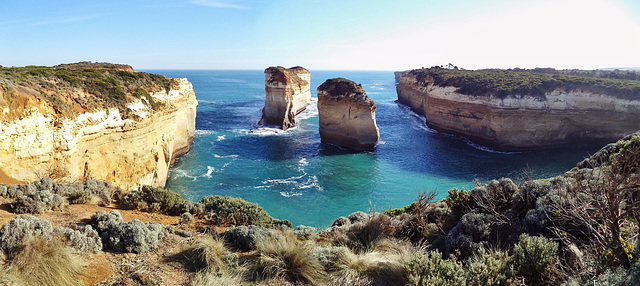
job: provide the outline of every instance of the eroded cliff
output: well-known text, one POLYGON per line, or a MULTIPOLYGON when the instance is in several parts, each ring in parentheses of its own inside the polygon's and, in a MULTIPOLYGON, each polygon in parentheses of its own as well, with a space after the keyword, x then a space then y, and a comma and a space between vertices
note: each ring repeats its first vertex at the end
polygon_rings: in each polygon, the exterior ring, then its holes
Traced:
POLYGON ((265 89, 266 95, 265 104, 262 117, 259 124, 268 125, 275 125, 285 130, 291 127, 295 126, 295 116, 304 110, 309 105, 311 100, 310 83, 310 73, 304 68, 298 66, 288 69, 278 66, 265 69, 265 89))
POLYGON ((599 144, 615 141, 630 133, 640 129, 640 101, 637 96, 639 88, 636 83, 620 80, 612 81, 574 77, 542 75, 505 74, 501 71, 477 75, 467 71, 458 77, 444 75, 442 70, 427 70, 413 70, 403 75, 397 87, 398 100, 426 118, 427 125, 434 129, 467 137, 483 145, 500 150, 523 150, 567 146, 599 144))
POLYGON ((84 180, 91 178, 110 181, 115 185, 127 189, 133 189, 141 185, 165 186, 169 165, 180 155, 188 151, 195 132, 195 121, 197 101, 191 84, 186 79, 171 79, 161 76, 116 69, 26 67, 22 68, 1 68, 0 76, 0 167, 10 176, 18 180, 31 181, 45 175, 71 181, 84 180))
POLYGON ((342 78, 335 78, 326 81, 318 87, 318 101, 319 131, 322 142, 329 143, 359 151, 367 151, 374 150, 379 138, 379 131, 375 118, 376 104, 366 94, 361 85, 357 85, 352 81, 342 78))

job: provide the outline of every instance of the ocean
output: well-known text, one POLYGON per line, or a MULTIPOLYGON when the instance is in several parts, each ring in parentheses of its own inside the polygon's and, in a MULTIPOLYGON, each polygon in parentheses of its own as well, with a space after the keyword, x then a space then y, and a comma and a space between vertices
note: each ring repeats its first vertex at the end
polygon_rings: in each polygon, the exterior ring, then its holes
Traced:
POLYGON ((186 199, 197 201, 208 195, 234 196, 257 203, 275 218, 289 220, 295 225, 328 227, 335 218, 357 211, 382 211, 407 205, 414 201, 421 192, 437 192, 437 200, 445 197, 452 188, 471 190, 476 179, 483 183, 504 177, 519 178, 545 178, 563 173, 598 149, 560 149, 512 153, 496 152, 476 145, 460 137, 439 133, 426 127, 425 120, 397 101, 393 71, 311 71, 312 104, 296 118, 297 126, 286 131, 258 126, 265 97, 263 70, 145 70, 171 77, 186 77, 192 83, 199 103, 196 121, 196 133, 190 151, 179 158, 171 169, 166 188, 178 192, 186 199), (328 78, 342 77, 361 83, 366 93, 377 105, 376 117, 380 132, 380 140, 375 152, 355 153, 319 142, 316 88, 328 78))

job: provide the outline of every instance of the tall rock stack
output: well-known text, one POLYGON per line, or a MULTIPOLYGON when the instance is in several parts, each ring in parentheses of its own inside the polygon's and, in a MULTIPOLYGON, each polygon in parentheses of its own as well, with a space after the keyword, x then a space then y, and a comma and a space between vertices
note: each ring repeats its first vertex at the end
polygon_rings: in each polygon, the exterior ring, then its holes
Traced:
POLYGON ((311 100, 310 83, 310 75, 309 71, 302 67, 295 67, 287 69, 282 66, 265 68, 265 87, 266 95, 265 104, 262 117, 259 124, 268 125, 275 125, 285 130, 296 125, 295 116, 304 110, 309 105, 311 100))
POLYGON ((318 98, 319 130, 322 142, 329 143, 344 147, 358 151, 373 151, 379 139, 379 130, 377 126, 375 117, 376 105, 366 94, 361 85, 357 85, 352 81, 342 78, 334 78, 326 81, 318 87, 318 98))

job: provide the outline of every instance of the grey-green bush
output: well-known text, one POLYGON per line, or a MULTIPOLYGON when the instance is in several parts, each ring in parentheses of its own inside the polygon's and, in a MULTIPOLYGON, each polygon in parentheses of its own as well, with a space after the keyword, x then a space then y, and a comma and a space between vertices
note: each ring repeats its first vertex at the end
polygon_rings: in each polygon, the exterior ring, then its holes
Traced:
POLYGON ((512 260, 515 273, 519 276, 524 277, 528 285, 546 285, 552 283, 554 277, 554 273, 553 269, 558 262, 557 249, 558 251, 558 243, 550 241, 546 238, 537 236, 530 236, 526 234, 522 234, 518 243, 514 246, 512 260))
POLYGON ((39 190, 32 193, 26 194, 19 196, 11 203, 11 207, 14 212, 22 214, 24 213, 37 214, 41 214, 49 210, 61 210, 67 203, 66 199, 57 194, 53 194, 48 190, 39 190))
POLYGON ((441 254, 435 250, 434 252, 418 253, 408 262, 405 268, 405 272, 407 276, 408 285, 416 286, 437 285, 464 285, 466 282, 466 275, 462 264, 452 259, 443 259, 441 254))
POLYGON ((154 250, 158 247, 159 240, 163 238, 166 234, 172 231, 172 228, 168 228, 160 224, 144 223, 136 219, 126 223, 122 219, 120 213, 114 210, 109 213, 102 211, 95 212, 92 218, 93 225, 100 234, 103 244, 103 248, 108 248, 118 252, 130 252, 139 253, 148 252, 154 250))
POLYGON ((29 215, 19 215, 7 223, 0 229, 0 248, 6 255, 11 256, 14 252, 20 248, 27 239, 32 236, 41 236, 47 238, 51 238, 53 228, 50 222, 44 219, 29 215))
POLYGON ((57 226, 53 229, 53 234, 61 237, 68 241, 72 247, 83 252, 90 252, 95 253, 102 250, 102 241, 97 231, 93 229, 90 225, 86 225, 86 226, 75 229, 65 227, 57 226))
POLYGON ((258 226, 250 225, 248 226, 240 226, 227 228, 224 233, 224 240, 230 245, 240 250, 245 251, 256 250, 256 243, 260 240, 269 237, 273 237, 277 236, 274 230, 258 226))

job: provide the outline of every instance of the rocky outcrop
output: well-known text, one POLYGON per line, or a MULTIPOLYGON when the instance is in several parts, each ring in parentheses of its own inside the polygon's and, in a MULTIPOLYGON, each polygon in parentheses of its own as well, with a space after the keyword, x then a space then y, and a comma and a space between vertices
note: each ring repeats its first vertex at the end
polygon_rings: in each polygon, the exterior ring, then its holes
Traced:
POLYGON ((481 144, 498 150, 515 151, 555 147, 600 144, 615 141, 630 133, 640 129, 640 101, 627 96, 617 96, 607 92, 597 91, 597 88, 557 86, 538 94, 516 93, 498 96, 490 94, 478 95, 463 94, 458 87, 434 83, 434 78, 419 72, 411 72, 403 75, 397 88, 399 102, 409 106, 413 111, 425 117, 428 126, 436 130, 466 137, 481 144))
POLYGON ((326 81, 318 87, 317 93, 318 97, 319 131, 322 142, 333 144, 359 151, 367 151, 374 150, 379 138, 379 131, 375 118, 376 104, 366 94, 361 85, 357 85, 352 81, 342 78, 334 78, 326 81))
MULTIPOLYGON (((147 85, 150 81, 148 74, 127 72, 128 76, 144 78, 147 90, 135 89, 138 98, 127 93, 126 100, 117 105, 96 103, 100 98, 89 93, 86 88, 73 87, 57 82, 48 88, 58 88, 55 99, 32 92, 39 88, 45 95, 47 90, 35 84, 0 78, 3 85, 0 89, 0 163, 0 168, 11 177, 24 181, 32 181, 43 175, 56 176, 62 180, 73 181, 91 179, 106 180, 119 187, 130 190, 142 185, 165 186, 169 166, 178 156, 188 151, 195 132, 195 122, 197 101, 191 84, 185 79, 169 79, 156 75, 170 84, 165 87, 147 85), (61 113, 62 105, 69 109, 61 113)), ((43 78, 42 82, 50 82, 56 78, 52 76, 43 78)), ((129 86, 130 82, 120 82, 120 86, 129 86)))
POLYGON ((259 124, 266 125, 275 125, 285 130, 296 125, 295 116, 304 110, 309 105, 311 100, 310 83, 310 73, 305 68, 299 67, 295 67, 288 69, 278 66, 265 69, 265 87, 266 95, 265 104, 262 117, 259 124))

